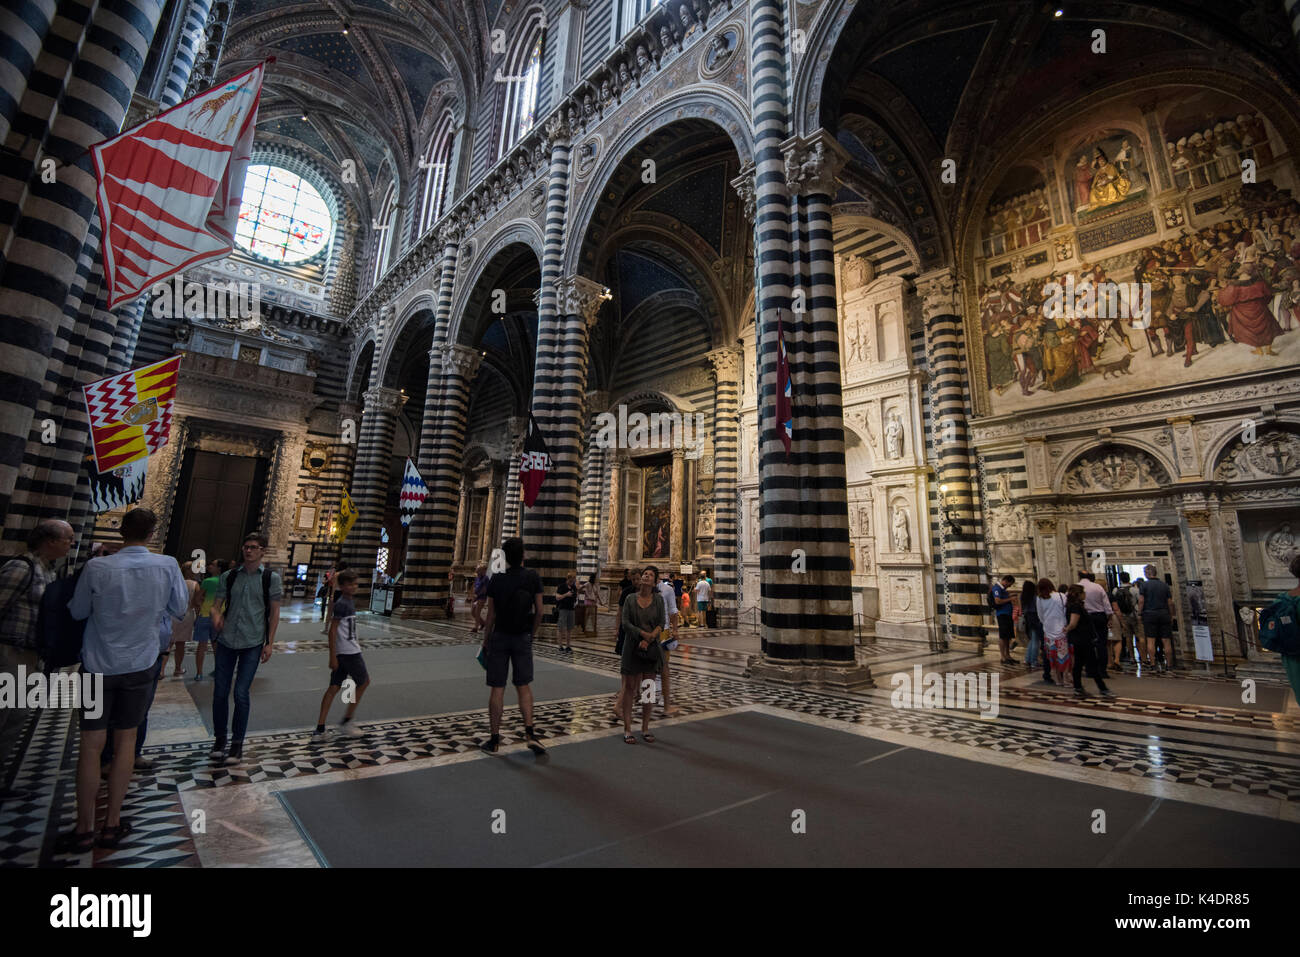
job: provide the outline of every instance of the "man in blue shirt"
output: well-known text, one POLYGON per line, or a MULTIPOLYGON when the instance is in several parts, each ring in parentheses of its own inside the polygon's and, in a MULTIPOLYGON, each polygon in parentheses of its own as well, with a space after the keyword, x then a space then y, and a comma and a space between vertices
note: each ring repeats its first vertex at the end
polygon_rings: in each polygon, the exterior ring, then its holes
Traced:
POLYGON ((156 516, 148 509, 134 509, 125 516, 119 529, 125 545, 115 554, 88 561, 81 574, 68 610, 75 619, 88 619, 82 646, 82 671, 102 675, 102 707, 97 718, 86 717, 90 709, 83 710, 77 776, 77 828, 60 838, 59 849, 80 854, 89 851, 94 842, 95 804, 100 782, 100 757, 110 728, 114 737, 114 755, 109 775, 108 806, 100 846, 116 848, 131 829, 119 816, 133 768, 137 730, 147 713, 161 649, 159 622, 164 616, 183 617, 190 598, 175 558, 150 553, 146 547, 156 527, 156 516))
POLYGON ((263 567, 262 561, 268 542, 267 536, 251 531, 243 541, 243 565, 221 577, 212 611, 213 627, 218 634, 215 651, 213 718, 215 741, 211 754, 214 761, 234 765, 241 761, 251 704, 250 689, 259 664, 269 661, 278 624, 283 589, 279 574, 263 567), (235 707, 230 749, 226 754, 226 735, 232 679, 234 686, 235 707))
POLYGON ((1009 590, 1014 584, 1014 576, 1004 575, 999 582, 995 582, 991 589, 992 600, 995 610, 995 616, 999 630, 999 644, 1003 664, 1016 664, 1010 655, 1012 640, 1014 636, 1013 601, 1009 590))

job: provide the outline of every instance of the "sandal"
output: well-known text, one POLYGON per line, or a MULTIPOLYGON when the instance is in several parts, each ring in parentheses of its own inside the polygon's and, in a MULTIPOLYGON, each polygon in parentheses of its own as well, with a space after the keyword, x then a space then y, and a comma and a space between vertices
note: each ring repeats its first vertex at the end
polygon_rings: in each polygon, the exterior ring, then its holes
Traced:
POLYGON ((132 831, 131 825, 123 819, 115 828, 105 827, 101 833, 97 845, 102 848, 117 848, 132 831))
POLYGON ((625 744, 633 744, 637 743, 634 735, 630 733, 626 733, 623 737, 625 744))
POLYGON ((654 743, 656 740, 655 734, 647 732, 643 732, 642 736, 644 741, 647 743, 654 743))
POLYGON ((58 836, 55 843, 54 847, 57 852, 82 854, 91 852, 95 844, 95 835, 93 831, 82 833, 74 830, 58 836))

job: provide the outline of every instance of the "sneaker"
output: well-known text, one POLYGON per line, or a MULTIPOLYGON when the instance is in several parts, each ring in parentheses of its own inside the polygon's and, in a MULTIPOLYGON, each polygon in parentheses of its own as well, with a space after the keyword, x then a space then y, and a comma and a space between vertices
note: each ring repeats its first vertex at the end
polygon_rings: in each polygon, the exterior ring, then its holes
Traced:
POLYGON ((486 753, 493 754, 498 754, 500 743, 499 735, 492 735, 487 741, 480 745, 480 749, 486 753))
POLYGON ((218 737, 215 741, 209 753, 210 757, 216 760, 224 758, 227 748, 226 739, 218 737))
POLYGON ((1101 691, 1103 697, 1114 698, 1118 696, 1114 691, 1107 689, 1101 691))
POLYGON ((311 743, 319 743, 325 741, 331 736, 328 728, 322 731, 313 730, 310 737, 311 743))
POLYGON ((1076 697, 1085 698, 1092 697, 1085 689, 1081 688, 1073 688, 1073 693, 1076 697))
POLYGON ((538 738, 533 734, 526 734, 525 739, 528 748, 536 755, 543 755, 547 753, 547 749, 543 746, 538 738))
POLYGON ((337 734, 344 737, 355 737, 360 736, 364 733, 355 721, 349 721, 349 722, 341 724, 337 730, 337 734))
POLYGON ((227 766, 237 766, 243 761, 243 747, 242 742, 236 742, 231 747, 225 758, 224 763, 227 766))
POLYGON ((155 763, 154 759, 149 758, 142 756, 137 756, 134 761, 134 769, 138 771, 149 771, 154 769, 155 763))

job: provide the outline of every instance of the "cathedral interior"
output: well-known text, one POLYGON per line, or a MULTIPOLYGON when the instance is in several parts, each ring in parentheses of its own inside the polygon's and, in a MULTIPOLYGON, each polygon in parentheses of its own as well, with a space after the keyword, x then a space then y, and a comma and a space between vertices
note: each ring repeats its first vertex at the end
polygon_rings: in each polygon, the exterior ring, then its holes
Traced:
POLYGON ((213 692, 208 679, 159 682, 146 746, 124 806, 137 828, 124 846, 68 856, 49 839, 71 821, 77 723, 68 709, 32 710, 0 784, 0 859, 13 866, 830 865, 1022 866, 1292 866, 1300 849, 1300 715, 1282 655, 1261 646, 1258 613, 1292 588, 1300 524, 1300 4, 1263 0, 1049 3, 1009 0, 29 0, 0 9, 0 329, 0 505, 6 561, 47 518, 72 524, 79 567, 141 506, 159 518, 151 548, 178 560, 239 558, 243 534, 260 529, 285 590, 275 654, 256 676, 245 766, 210 767, 213 692), (110 305, 93 145, 266 63, 233 247, 122 305, 110 305), (1069 586, 1087 571, 1110 593, 1125 577, 1166 583, 1173 626, 1157 670, 1126 639, 1109 678, 1117 696, 1079 698, 1042 680, 1023 645, 1004 651, 989 588, 1002 577, 1069 586), (460 760, 487 730, 468 589, 516 535, 544 586, 544 622, 535 640, 538 726, 551 750, 537 786, 508 692, 504 761, 530 770, 505 783, 488 757, 460 760), (658 747, 624 748, 613 729, 619 580, 648 566, 712 587, 709 613, 684 614, 658 747), (168 439, 135 469, 97 486, 85 384, 181 356, 168 439), (306 740, 328 647, 317 628, 317 588, 339 561, 358 571, 358 629, 375 681, 349 742, 306 740), (609 837, 586 818, 556 826, 565 802, 638 805, 628 780, 641 772, 680 782, 681 797, 655 840, 609 837), (1012 808, 1029 800, 1109 809, 1108 834, 1047 849, 1012 808), (905 691, 925 673, 984 675, 998 698, 992 712, 925 704, 905 691), (556 592, 571 571, 597 586, 572 652, 557 645, 556 592), (796 849, 726 836, 790 827, 790 805, 837 822, 796 849), (414 813, 447 840, 409 843, 379 826, 348 842, 344 822, 414 813), (553 828, 545 840, 493 843, 474 802, 553 828), (999 852, 950 850, 971 827, 1019 836, 999 852), (731 833, 692 817, 773 788, 788 794, 725 813, 731 833), (190 826, 197 810, 244 817, 240 832, 190 826), (547 472, 532 504, 524 480, 542 441, 547 472), (413 514, 402 507, 411 468, 428 490, 413 514), (781 769, 774 784, 749 779, 767 761, 781 769))

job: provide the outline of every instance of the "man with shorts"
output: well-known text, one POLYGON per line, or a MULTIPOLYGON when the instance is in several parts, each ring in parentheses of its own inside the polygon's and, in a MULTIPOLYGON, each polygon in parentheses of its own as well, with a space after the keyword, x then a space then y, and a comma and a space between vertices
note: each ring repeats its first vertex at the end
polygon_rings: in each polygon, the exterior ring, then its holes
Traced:
POLYGON ((702 575, 695 586, 694 593, 698 628, 707 628, 707 615, 711 594, 711 583, 706 576, 702 575))
POLYGON ((1131 648, 1137 632, 1137 621, 1136 604, 1132 594, 1131 575, 1127 572, 1119 572, 1119 583, 1110 593, 1112 610, 1120 633, 1117 640, 1111 642, 1112 664, 1118 671, 1121 667, 1122 651, 1131 648))
POLYGON ((537 572, 523 567, 524 549, 522 539, 514 536, 502 545, 508 569, 491 577, 487 583, 485 636, 484 643, 487 684, 491 690, 489 701, 490 738, 480 748, 487 753, 498 754, 507 675, 512 672, 524 724, 526 745, 536 754, 543 755, 546 750, 533 732, 533 694, 530 686, 533 679, 532 641, 543 616, 543 588, 537 572))
MULTIPOLYGON (((1141 583, 1138 604, 1138 613, 1141 619, 1144 635, 1143 645, 1147 664, 1153 667, 1156 663, 1154 654, 1157 642, 1163 640, 1172 643, 1172 617, 1170 605, 1171 590, 1165 582, 1157 577, 1158 571, 1154 565, 1147 565, 1144 569, 1146 579, 1141 583)), ((1173 645, 1167 644, 1166 660, 1173 645)))
POLYGON ((333 605, 328 650, 331 675, 329 686, 323 694, 316 728, 312 736, 312 741, 320 741, 326 736, 325 722, 333 700, 348 678, 354 681, 354 698, 347 705, 340 729, 341 734, 356 734, 357 725, 351 724, 361 699, 370 682, 368 674, 357 639, 355 606, 353 600, 357 587, 358 575, 349 569, 338 573, 335 584, 340 594, 333 605))
POLYGON ((88 619, 83 639, 81 672, 103 675, 102 699, 82 711, 77 778, 77 826, 59 839, 58 849, 70 853, 87 853, 94 844, 95 807, 100 781, 100 756, 110 730, 114 738, 114 753, 108 781, 108 802, 103 830, 97 843, 102 847, 117 848, 132 828, 119 816, 134 765, 136 733, 147 713, 160 656, 159 622, 165 615, 175 619, 185 615, 190 597, 175 558, 151 553, 146 546, 156 527, 156 515, 147 509, 133 509, 123 518, 119 531, 125 543, 119 552, 86 563, 68 608, 73 618, 88 619))

